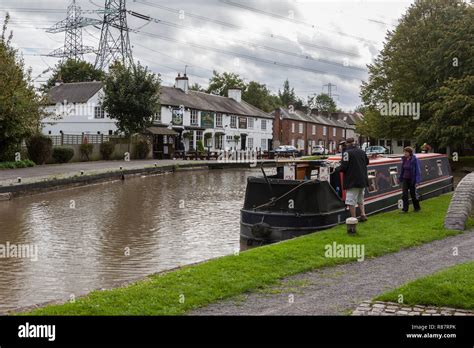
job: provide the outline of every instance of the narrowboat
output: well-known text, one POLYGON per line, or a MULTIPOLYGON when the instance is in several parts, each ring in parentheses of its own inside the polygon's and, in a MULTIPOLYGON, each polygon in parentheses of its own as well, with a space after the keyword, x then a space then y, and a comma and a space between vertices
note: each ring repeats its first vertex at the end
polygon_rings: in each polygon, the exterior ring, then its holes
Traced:
MULTIPOLYGON (((345 222, 346 218, 350 216, 349 211, 344 202, 346 190, 343 185, 343 173, 335 171, 341 160, 341 156, 335 156, 322 160, 289 160, 277 161, 272 173, 268 173, 262 168, 263 177, 248 177, 244 205, 241 211, 241 237, 250 244, 254 241, 271 242, 283 240, 325 229, 345 222)), ((400 208, 402 191, 399 176, 401 168, 401 155, 390 155, 388 156, 372 156, 369 160, 368 170, 369 186, 365 191, 365 208, 368 215, 400 208)), ((453 190, 453 177, 447 156, 442 154, 415 154, 420 162, 421 182, 416 188, 421 201, 453 190)))

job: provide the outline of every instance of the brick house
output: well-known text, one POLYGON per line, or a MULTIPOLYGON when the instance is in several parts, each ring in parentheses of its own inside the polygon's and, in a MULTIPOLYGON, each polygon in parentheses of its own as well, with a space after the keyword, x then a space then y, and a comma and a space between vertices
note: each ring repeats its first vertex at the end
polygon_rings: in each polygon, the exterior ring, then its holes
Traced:
POLYGON ((322 145, 326 147, 330 153, 336 153, 338 148, 337 144, 354 133, 355 127, 346 122, 343 118, 345 114, 341 113, 318 113, 306 114, 305 112, 297 110, 291 110, 284 108, 278 108, 271 113, 274 118, 273 131, 274 146, 285 145, 292 145, 301 150, 306 154, 311 154, 312 148, 316 145, 322 145))

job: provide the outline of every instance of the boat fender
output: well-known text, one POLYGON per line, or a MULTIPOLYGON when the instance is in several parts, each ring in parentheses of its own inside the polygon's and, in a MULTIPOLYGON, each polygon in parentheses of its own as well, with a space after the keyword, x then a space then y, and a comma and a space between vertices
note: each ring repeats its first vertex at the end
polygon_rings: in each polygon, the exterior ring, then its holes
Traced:
POLYGON ((266 223, 261 222, 255 224, 251 227, 251 231, 253 235, 257 238, 265 238, 269 237, 271 233, 271 229, 270 225, 266 223))

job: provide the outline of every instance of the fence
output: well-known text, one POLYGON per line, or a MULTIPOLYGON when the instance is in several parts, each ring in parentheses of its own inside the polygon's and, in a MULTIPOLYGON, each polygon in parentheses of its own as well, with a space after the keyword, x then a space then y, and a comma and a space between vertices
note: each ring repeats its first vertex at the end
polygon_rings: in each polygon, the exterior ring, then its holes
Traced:
POLYGON ((101 134, 88 134, 80 135, 64 134, 59 135, 48 135, 52 140, 53 146, 72 145, 80 145, 84 143, 95 144, 100 144, 108 141, 111 137, 107 135, 101 134))

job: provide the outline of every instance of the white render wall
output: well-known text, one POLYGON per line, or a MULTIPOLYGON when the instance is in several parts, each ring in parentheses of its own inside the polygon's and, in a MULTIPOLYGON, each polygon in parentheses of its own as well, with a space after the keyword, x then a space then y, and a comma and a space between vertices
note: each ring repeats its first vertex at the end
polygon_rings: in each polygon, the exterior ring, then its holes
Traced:
MULTIPOLYGON (((223 114, 223 118, 222 127, 216 128, 216 124, 214 124, 214 128, 210 128, 203 131, 203 134, 209 133, 213 134, 213 138, 211 150, 214 150, 214 136, 215 132, 224 132, 223 148, 227 150, 235 149, 236 145, 235 141, 227 141, 227 136, 232 136, 232 140, 235 135, 247 134, 247 148, 250 149, 248 140, 249 138, 253 139, 253 145, 251 150, 262 148, 262 140, 265 140, 266 147, 262 150, 268 150, 268 140, 273 138, 273 120, 270 118, 266 118, 247 116, 247 127, 248 125, 248 119, 253 117, 254 123, 253 128, 240 129, 230 127, 231 119, 231 115, 223 114), (266 130, 261 130, 261 120, 266 120, 266 130)), ((172 118, 172 107, 166 106, 162 106, 161 111, 161 122, 164 124, 171 124, 172 118)), ((183 125, 186 126, 191 126, 191 110, 184 110, 183 125)), ((196 144, 189 144, 189 140, 187 138, 185 141, 186 151, 191 147, 196 148, 196 144)), ((201 112, 198 110, 198 122, 197 126, 201 126, 201 112)), ((241 140, 237 145, 237 149, 241 149, 241 140)), ((237 116, 237 128, 239 124, 238 118, 243 116, 237 116)), ((216 116, 213 121, 216 123, 216 116)))
POLYGON ((102 89, 86 103, 77 104, 64 106, 64 101, 61 105, 50 106, 45 109, 47 112, 55 114, 60 111, 64 111, 60 118, 56 119, 49 117, 43 120, 43 132, 44 134, 59 135, 61 131, 65 134, 98 134, 99 131, 102 134, 109 134, 109 131, 115 132, 117 128, 115 124, 115 120, 108 118, 106 112, 103 119, 94 119, 94 107, 99 105, 102 94, 102 89))

